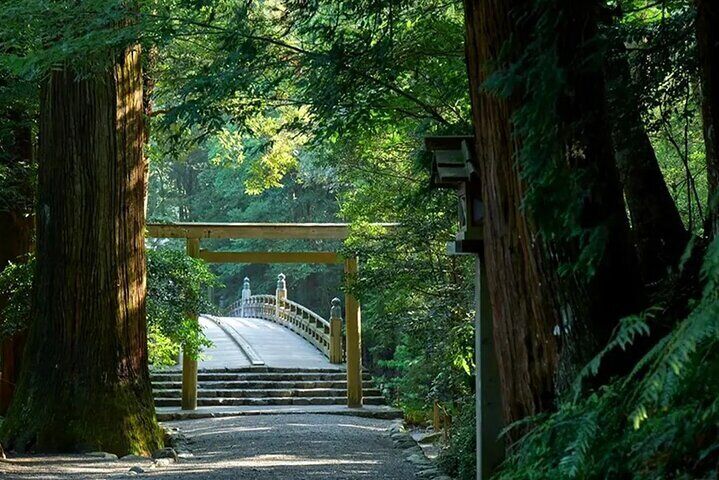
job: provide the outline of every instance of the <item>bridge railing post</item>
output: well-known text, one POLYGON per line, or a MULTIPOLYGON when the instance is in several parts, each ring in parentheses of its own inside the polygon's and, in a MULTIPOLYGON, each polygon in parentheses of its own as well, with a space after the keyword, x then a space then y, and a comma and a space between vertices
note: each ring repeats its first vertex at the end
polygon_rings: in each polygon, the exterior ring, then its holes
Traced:
POLYGON ((241 317, 245 318, 245 309, 248 302, 251 296, 250 281, 248 277, 245 277, 243 283, 241 295, 241 317))
POLYGON ((330 311, 330 344, 329 359, 331 364, 341 364, 343 360, 342 342, 343 338, 342 329, 342 320, 340 299, 335 297, 332 301, 332 305, 330 311))
POLYGON ((287 298, 286 276, 282 272, 278 276, 277 288, 276 289, 276 300, 275 315, 277 319, 280 319, 280 315, 282 310, 284 306, 284 302, 287 298))

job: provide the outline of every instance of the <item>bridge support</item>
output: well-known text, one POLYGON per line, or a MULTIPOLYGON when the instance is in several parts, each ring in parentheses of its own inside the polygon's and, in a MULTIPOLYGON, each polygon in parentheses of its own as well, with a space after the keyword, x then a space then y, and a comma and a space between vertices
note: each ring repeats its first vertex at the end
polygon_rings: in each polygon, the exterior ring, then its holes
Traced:
MULTIPOLYGON (((195 410, 197 407, 197 369, 198 371, 197 359, 188 355, 183 346, 182 388, 182 400, 181 405, 183 410, 195 410)), ((200 252, 200 242, 198 238, 187 238, 187 255, 194 258, 199 258, 200 252)), ((189 313, 194 317, 194 321, 199 321, 196 312, 189 313)))
MULTIPOLYGON (((363 400, 362 381, 361 340, 361 318, 360 305, 357 299, 351 293, 347 293, 345 297, 346 343, 347 392, 347 405, 351 408, 355 408, 362 407, 363 400)), ((347 280, 358 277, 358 261, 356 257, 345 259, 344 263, 345 279, 347 280)))

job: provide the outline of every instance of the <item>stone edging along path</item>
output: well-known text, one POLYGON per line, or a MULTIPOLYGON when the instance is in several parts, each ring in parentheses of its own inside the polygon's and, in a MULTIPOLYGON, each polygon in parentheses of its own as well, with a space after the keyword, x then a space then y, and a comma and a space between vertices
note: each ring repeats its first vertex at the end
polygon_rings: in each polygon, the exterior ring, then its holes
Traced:
POLYGON ((405 427, 403 421, 399 420, 392 423, 387 432, 396 448, 402 448, 407 461, 413 464, 419 469, 417 477, 421 479, 432 480, 452 480, 452 478, 442 473, 433 462, 426 457, 422 449, 412 437, 405 427))

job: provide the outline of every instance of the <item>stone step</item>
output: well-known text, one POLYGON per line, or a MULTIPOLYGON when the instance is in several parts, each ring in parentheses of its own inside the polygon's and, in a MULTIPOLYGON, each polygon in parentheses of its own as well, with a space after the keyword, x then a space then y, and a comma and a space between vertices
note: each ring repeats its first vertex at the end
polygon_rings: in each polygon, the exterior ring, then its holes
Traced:
MULTIPOLYGON (((198 373, 198 382, 211 381, 265 381, 269 382, 280 381, 339 381, 346 380, 346 374, 341 372, 339 373, 319 373, 309 372, 287 373, 226 373, 213 372, 209 373, 198 373)), ((162 374, 153 374, 151 377, 152 381, 160 382, 175 381, 181 381, 182 376, 181 373, 164 373, 162 374)), ((363 380, 371 380, 371 376, 366 373, 363 376, 363 380)))
MULTIPOLYGON (((347 393, 346 389, 330 389, 319 388, 315 389, 230 389, 210 390, 206 389, 198 390, 198 396, 202 398, 263 398, 268 397, 272 398, 303 397, 339 397, 346 398, 347 393)), ((154 391, 154 395, 159 398, 181 398, 181 390, 177 389, 158 389, 154 391)), ((363 390, 363 395, 368 397, 381 396, 380 389, 371 389, 363 390)))
POLYGON ((382 405, 365 405, 361 408, 350 408, 344 405, 295 406, 243 406, 207 407, 193 411, 180 410, 173 407, 160 408, 157 413, 158 421, 169 421, 208 418, 216 418, 265 414, 270 413, 274 415, 323 414, 353 416, 388 420, 403 419, 403 414, 401 410, 382 405))
MULTIPOLYGON (((344 405, 347 401, 346 397, 307 397, 303 398, 289 397, 240 398, 211 398, 199 397, 197 401, 198 406, 251 406, 274 405, 344 405)), ((154 399, 156 407, 180 407, 181 403, 181 398, 171 398, 159 397, 154 399)), ((362 402, 366 405, 385 405, 385 399, 379 395, 372 397, 364 397, 362 402)))
MULTIPOLYGON (((211 369, 199 369, 197 373, 300 373, 304 372, 321 373, 346 373, 345 367, 331 368, 305 368, 297 367, 295 368, 287 367, 251 366, 246 367, 211 369)), ((151 369, 150 375, 161 374, 181 374, 182 370, 176 366, 171 368, 151 369)))
MULTIPOLYGON (((302 389, 322 388, 347 389, 347 381, 324 381, 320 380, 318 381, 218 381, 208 381, 198 382, 198 389, 210 389, 214 390, 221 389, 289 389, 295 388, 302 389)), ((152 381, 153 388, 158 389, 181 389, 181 381, 152 381)), ((374 388, 374 382, 367 380, 362 383, 364 389, 374 388)))

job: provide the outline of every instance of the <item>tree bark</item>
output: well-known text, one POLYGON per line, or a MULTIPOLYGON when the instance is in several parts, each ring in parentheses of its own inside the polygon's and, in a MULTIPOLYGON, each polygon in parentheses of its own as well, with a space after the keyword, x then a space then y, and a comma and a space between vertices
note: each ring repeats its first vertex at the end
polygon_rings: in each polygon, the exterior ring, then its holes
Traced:
POLYGON ((476 151, 482 182, 480 189, 485 207, 485 255, 494 325, 494 338, 502 395, 504 417, 507 423, 548 410, 554 406, 554 376, 558 359, 556 344, 552 331, 558 317, 553 287, 543 281, 545 267, 534 228, 521 209, 524 188, 515 160, 519 147, 513 131, 511 121, 517 101, 499 98, 481 91, 481 86, 499 65, 500 52, 515 31, 512 11, 530 3, 519 0, 465 0, 467 66, 470 84, 476 151))
MULTIPOLYGON (((553 32, 557 41, 546 42, 555 52, 567 84, 556 100, 557 138, 548 138, 547 142, 557 142, 569 171, 582 180, 582 204, 578 222, 583 231, 599 233, 603 241, 592 273, 559 275, 562 264, 576 264, 581 252, 579 243, 558 238, 538 238, 539 228, 522 205, 526 187, 517 158, 522 146, 514 126, 514 115, 529 92, 517 92, 508 99, 500 98, 482 89, 483 82, 505 62, 518 59, 535 37, 531 2, 526 0, 465 0, 467 58, 478 164, 482 181, 481 189, 485 210, 484 244, 504 414, 507 423, 553 408, 556 395, 568 387, 580 368, 603 347, 619 319, 642 308, 644 298, 633 247, 629 240, 629 229, 606 116, 606 97, 601 69, 586 69, 584 60, 595 51, 587 51, 596 36, 600 2, 586 3, 559 2, 549 14, 557 19, 553 32)), ((601 379, 618 371, 619 364, 610 361, 601 379)))
POLYGON ((621 46, 621 51, 616 52, 617 57, 608 62, 606 66, 613 140, 616 154, 616 161, 632 223, 633 238, 636 245, 644 285, 655 285, 666 277, 668 271, 676 268, 689 240, 689 233, 686 229, 660 169, 654 149, 644 127, 639 108, 639 102, 626 55, 621 46))
POLYGON ((137 45, 115 55, 115 67, 78 81, 72 69, 54 70, 41 91, 40 128, 39 199, 37 209, 37 270, 34 289, 35 303, 19 386, 1 433, 4 444, 19 450, 49 451, 102 450, 122 455, 130 452, 148 454, 161 445, 161 433, 155 418, 147 361, 145 302, 146 281, 144 242, 145 160, 143 154, 143 113, 140 50, 137 45))
POLYGON ((696 0, 697 13, 696 30, 699 58, 702 101, 703 129, 706 153, 709 198, 712 206, 706 228, 708 238, 714 238, 719 232, 719 130, 719 76, 719 21, 719 6, 715 0, 696 0))

